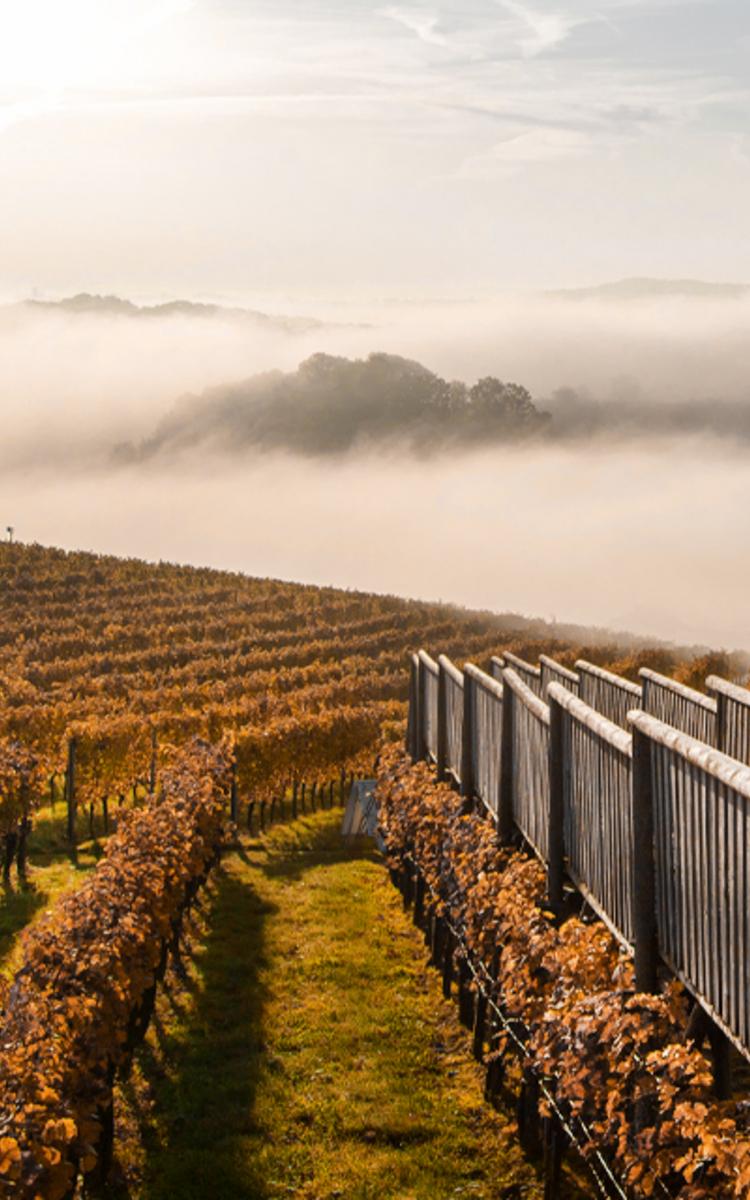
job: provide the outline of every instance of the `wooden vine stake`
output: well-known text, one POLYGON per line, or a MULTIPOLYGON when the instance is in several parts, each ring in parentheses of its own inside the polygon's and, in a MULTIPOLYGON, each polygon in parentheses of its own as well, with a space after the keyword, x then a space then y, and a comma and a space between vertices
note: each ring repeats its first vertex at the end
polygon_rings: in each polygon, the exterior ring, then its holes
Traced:
POLYGON ((65 776, 65 795, 67 807, 67 840, 74 844, 76 840, 76 757, 77 743, 75 737, 71 737, 68 742, 67 758, 65 776))

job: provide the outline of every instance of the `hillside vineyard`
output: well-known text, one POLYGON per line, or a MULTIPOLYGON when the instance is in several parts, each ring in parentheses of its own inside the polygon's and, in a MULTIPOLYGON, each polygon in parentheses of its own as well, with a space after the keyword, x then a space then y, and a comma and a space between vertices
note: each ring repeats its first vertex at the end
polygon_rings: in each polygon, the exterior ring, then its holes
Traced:
POLYGON ((6 884, 15 872, 24 881, 35 822, 46 838, 72 847, 86 839, 108 837, 106 855, 77 891, 63 897, 26 936, 16 981, 3 983, 2 1056, 0 1063, 0 1186, 5 1194, 59 1198, 72 1195, 80 1178, 104 1180, 114 1145, 113 1082, 127 1073, 135 1049, 149 1025, 156 990, 191 904, 222 849, 229 816, 244 825, 334 802, 353 773, 370 772, 383 736, 402 736, 407 691, 406 652, 426 636, 485 659, 509 640, 499 621, 442 607, 207 571, 5 544, 0 551, 0 803, 6 884))
POLYGON ((406 728, 409 653, 426 643, 489 668, 494 654, 552 654, 569 667, 583 654, 635 676, 640 665, 675 671, 689 682, 727 663, 686 661, 665 649, 623 654, 617 647, 568 645, 538 623, 385 597, 257 579, 234 574, 5 544, 0 550, 0 813, 6 890, 24 881, 35 839, 67 848, 75 861, 77 844, 106 845, 102 858, 75 889, 66 891, 26 933, 0 994, 0 1195, 65 1200, 83 1178, 93 1186, 106 1180, 114 1143, 113 1088, 125 1076, 150 1023, 156 993, 195 897, 236 830, 339 801, 352 775, 372 774, 386 743, 403 744, 406 728))

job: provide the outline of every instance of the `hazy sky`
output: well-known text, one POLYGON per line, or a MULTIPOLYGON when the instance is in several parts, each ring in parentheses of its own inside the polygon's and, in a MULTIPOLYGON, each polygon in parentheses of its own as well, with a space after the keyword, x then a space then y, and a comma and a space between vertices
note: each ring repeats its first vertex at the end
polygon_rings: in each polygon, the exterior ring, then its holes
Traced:
POLYGON ((353 0, 0 0, 0 226, 3 231, 1 292, 54 294, 84 287, 152 297, 173 293, 228 296, 475 295, 516 287, 582 283, 636 273, 750 280, 750 4, 744 0, 466 0, 459 3, 353 0))

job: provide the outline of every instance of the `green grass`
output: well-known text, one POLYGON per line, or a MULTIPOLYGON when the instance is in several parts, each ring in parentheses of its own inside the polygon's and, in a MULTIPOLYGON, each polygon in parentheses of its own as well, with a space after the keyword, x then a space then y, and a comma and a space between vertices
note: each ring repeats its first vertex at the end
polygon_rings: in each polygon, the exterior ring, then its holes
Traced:
MULTIPOLYGON (((0 974, 11 977, 20 964, 21 950, 19 934, 41 917, 60 895, 79 886, 85 874, 95 866, 102 852, 102 844, 97 840, 82 841, 74 848, 68 844, 65 835, 64 805, 58 803, 54 809, 47 805, 36 813, 28 847, 28 867, 26 881, 18 880, 14 865, 10 882, 3 885, 0 895, 0 974)), ((81 823, 81 833, 86 832, 81 823)))
POLYGON ((437 974, 427 967, 424 943, 407 916, 379 858, 365 845, 344 846, 338 835, 340 812, 317 814, 277 828, 261 840, 246 839, 215 876, 192 934, 192 950, 181 976, 171 972, 151 1030, 117 1105, 119 1181, 108 1194, 153 1200, 266 1200, 293 1196, 316 1200, 434 1200, 439 1197, 534 1198, 544 1194, 538 1175, 520 1153, 512 1119, 482 1102, 482 1073, 470 1057, 468 1037, 457 1021, 454 1005, 442 1000, 437 974))

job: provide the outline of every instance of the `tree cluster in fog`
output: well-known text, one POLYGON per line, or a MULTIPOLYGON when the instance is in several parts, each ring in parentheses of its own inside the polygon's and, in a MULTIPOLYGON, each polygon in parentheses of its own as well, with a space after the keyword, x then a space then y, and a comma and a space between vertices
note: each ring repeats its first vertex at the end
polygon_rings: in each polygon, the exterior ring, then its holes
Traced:
POLYGON ((22 306, 30 312, 102 318, 123 318, 155 321, 180 317, 197 320, 214 319, 259 325, 290 333, 301 333, 324 328, 325 323, 314 318, 272 315, 253 309, 182 300, 176 300, 148 305, 139 305, 115 295, 102 295, 83 292, 63 299, 50 301, 37 299, 25 300, 22 306))
POLYGON ((637 385, 626 382, 617 389, 616 397, 605 400, 597 398, 584 389, 561 388, 556 390, 547 402, 550 412, 549 430, 555 437, 585 440, 597 436, 651 439, 683 435, 712 436, 742 442, 750 441, 750 403, 746 400, 722 400, 718 399, 657 401, 643 395, 637 385))
POLYGON ((338 453, 359 445, 408 442, 416 449, 431 450, 454 444, 466 446, 521 438, 542 430, 549 418, 537 409, 525 387, 486 376, 471 387, 459 381, 447 381, 412 360, 376 352, 365 359, 354 360, 318 353, 304 361, 295 372, 270 371, 242 382, 210 389, 197 397, 184 397, 139 447, 120 446, 117 453, 121 461, 197 447, 236 451, 248 448, 285 449, 307 454, 338 453))

